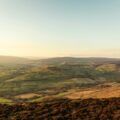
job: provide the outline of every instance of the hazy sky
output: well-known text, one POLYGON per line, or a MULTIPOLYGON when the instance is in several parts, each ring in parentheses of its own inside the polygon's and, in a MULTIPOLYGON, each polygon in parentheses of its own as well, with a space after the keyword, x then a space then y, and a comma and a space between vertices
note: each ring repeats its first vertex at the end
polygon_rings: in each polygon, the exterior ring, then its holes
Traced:
POLYGON ((0 0, 0 55, 24 56, 52 57, 59 56, 82 56, 105 57, 120 57, 120 0, 0 0))

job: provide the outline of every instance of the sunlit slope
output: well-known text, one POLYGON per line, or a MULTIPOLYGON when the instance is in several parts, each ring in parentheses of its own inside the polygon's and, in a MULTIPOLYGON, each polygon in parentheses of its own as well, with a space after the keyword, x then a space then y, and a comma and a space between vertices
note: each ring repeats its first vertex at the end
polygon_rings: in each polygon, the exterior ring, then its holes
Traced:
POLYGON ((90 98, 109 98, 116 97, 120 97, 120 83, 115 83, 115 82, 113 83, 107 83, 93 87, 80 90, 75 90, 72 92, 71 92, 67 95, 65 96, 68 98, 72 99, 85 98, 83 99, 90 98))

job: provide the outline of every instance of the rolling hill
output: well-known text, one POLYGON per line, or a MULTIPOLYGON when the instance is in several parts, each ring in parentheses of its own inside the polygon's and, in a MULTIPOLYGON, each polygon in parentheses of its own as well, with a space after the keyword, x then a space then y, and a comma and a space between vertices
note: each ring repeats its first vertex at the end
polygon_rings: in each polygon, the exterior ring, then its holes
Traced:
POLYGON ((18 102, 25 101, 29 102, 30 101, 37 101, 45 99, 49 97, 61 97, 65 96, 69 93, 73 94, 71 92, 71 91, 79 89, 80 90, 84 88, 89 88, 93 89, 93 87, 99 85, 109 83, 114 83, 119 84, 120 82, 120 61, 119 59, 99 58, 74 58, 68 57, 58 58, 54 58, 35 60, 31 60, 22 58, 10 57, 1 57, 0 61, 6 60, 3 65, 1 61, 0 67, 0 95, 1 101, 5 100, 6 101, 18 102))
POLYGON ((41 64, 39 63, 46 64, 55 64, 53 65, 58 64, 83 64, 81 63, 86 64, 100 64, 110 63, 114 63, 118 64, 116 63, 120 64, 120 59, 118 58, 99 58, 91 57, 85 58, 81 58, 77 57, 79 58, 75 57, 57 57, 55 58, 50 58, 38 60, 36 60, 36 63, 41 64))

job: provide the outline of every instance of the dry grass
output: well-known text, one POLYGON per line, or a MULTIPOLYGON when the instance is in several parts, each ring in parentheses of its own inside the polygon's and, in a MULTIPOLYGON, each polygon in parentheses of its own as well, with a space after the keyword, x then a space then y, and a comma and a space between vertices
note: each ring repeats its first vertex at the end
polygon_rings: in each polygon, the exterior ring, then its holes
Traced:
POLYGON ((120 84, 116 83, 109 83, 107 84, 99 85, 95 87, 91 88, 87 89, 89 88, 87 88, 83 90, 77 90, 73 92, 72 92, 68 95, 66 97, 71 99, 86 98, 107 98, 116 97, 120 97, 120 84))
POLYGON ((39 97, 41 95, 33 93, 29 93, 27 94, 23 94, 16 96, 15 97, 15 98, 20 99, 30 99, 35 97, 39 97))

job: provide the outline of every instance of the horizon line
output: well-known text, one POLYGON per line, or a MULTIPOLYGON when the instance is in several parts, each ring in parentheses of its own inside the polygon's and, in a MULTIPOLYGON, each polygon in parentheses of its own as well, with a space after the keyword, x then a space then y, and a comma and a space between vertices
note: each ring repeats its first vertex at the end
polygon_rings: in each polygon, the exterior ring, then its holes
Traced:
POLYGON ((47 57, 46 55, 46 57, 42 56, 22 56, 8 55, 0 55, 0 57, 16 57, 20 58, 33 59, 43 59, 56 58, 99 58, 112 59, 120 59, 120 57, 112 57, 98 56, 51 56, 47 57))

